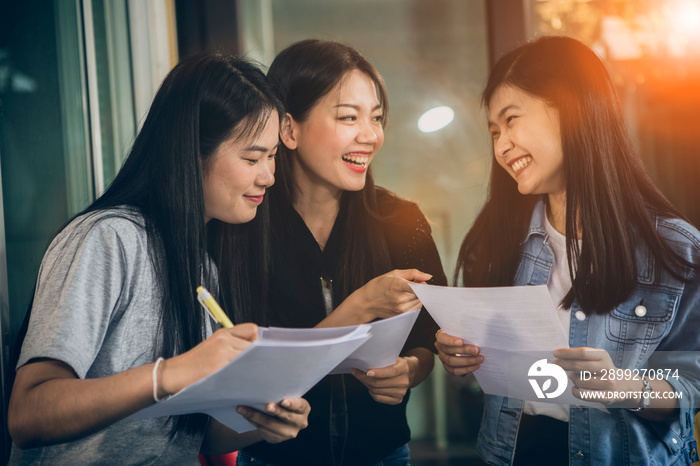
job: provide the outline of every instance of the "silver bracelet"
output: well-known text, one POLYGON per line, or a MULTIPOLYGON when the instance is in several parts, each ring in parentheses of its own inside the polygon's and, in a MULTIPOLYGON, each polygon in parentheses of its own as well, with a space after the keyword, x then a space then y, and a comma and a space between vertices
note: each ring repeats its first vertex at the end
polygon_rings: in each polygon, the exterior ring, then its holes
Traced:
POLYGON ((640 404, 635 408, 627 408, 633 412, 639 412, 644 410, 650 406, 651 400, 651 394, 653 390, 651 386, 647 380, 646 377, 642 377, 642 381, 644 385, 644 389, 641 396, 640 404))
POLYGON ((156 403, 162 401, 158 396, 157 390, 158 386, 157 372, 160 364, 165 361, 163 357, 159 357, 155 362, 152 374, 153 388, 153 398, 156 403))

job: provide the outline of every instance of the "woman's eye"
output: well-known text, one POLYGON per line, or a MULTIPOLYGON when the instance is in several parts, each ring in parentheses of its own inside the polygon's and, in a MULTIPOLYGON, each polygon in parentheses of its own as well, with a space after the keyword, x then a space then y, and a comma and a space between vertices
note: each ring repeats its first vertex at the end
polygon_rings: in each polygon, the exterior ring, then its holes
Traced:
POLYGON ((268 159, 273 159, 273 160, 277 158, 277 153, 273 153, 268 155, 268 159))
POLYGON ((258 160, 257 159, 245 158, 247 159, 243 159, 252 164, 253 165, 257 164, 258 160))
POLYGON ((356 116, 352 115, 349 115, 345 116, 339 117, 339 120, 344 121, 354 121, 356 120, 356 116))
POLYGON ((373 117, 373 121, 379 122, 383 122, 384 120, 384 116, 382 115, 378 115, 373 117))
POLYGON ((506 121, 509 125, 515 118, 516 120, 517 116, 513 115, 506 117, 506 121))

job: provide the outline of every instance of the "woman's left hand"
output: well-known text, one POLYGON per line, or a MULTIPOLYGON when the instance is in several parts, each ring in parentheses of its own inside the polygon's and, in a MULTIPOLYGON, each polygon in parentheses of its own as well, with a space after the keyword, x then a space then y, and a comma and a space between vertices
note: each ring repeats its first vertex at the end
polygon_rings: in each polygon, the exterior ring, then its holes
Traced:
POLYGON ((283 399, 280 404, 270 403, 266 404, 265 413, 245 406, 239 406, 236 411, 243 416, 252 424, 256 427, 263 439, 270 443, 279 443, 283 441, 295 438, 300 431, 308 426, 308 416, 311 408, 308 402, 304 398, 283 399))
POLYGON ((399 357, 394 365, 378 369, 371 369, 365 372, 355 368, 351 369, 352 374, 369 389, 370 394, 376 402, 393 405, 400 404, 411 384, 411 375, 410 366, 406 357, 399 357))
POLYGON ((572 392, 577 398, 588 401, 600 402, 606 405, 616 404, 620 407, 632 408, 639 405, 639 398, 632 398, 634 392, 639 393, 645 388, 640 376, 630 372, 619 373, 618 368, 614 365, 608 352, 602 349, 585 347, 557 349, 554 353, 554 357, 558 359, 553 362, 565 370, 574 384, 572 392), (627 398, 623 398, 623 394, 627 394, 627 398), (581 395, 585 392, 591 395, 581 395))

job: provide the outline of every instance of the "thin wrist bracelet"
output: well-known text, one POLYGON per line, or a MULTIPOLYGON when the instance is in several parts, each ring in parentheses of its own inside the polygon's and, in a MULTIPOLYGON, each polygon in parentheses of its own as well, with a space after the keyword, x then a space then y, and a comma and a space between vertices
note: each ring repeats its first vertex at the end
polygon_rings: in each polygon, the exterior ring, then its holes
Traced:
POLYGON ((641 395, 641 399, 639 405, 635 408, 627 408, 633 412, 640 412, 648 408, 651 402, 651 394, 653 390, 651 386, 647 380, 646 377, 642 377, 642 381, 644 385, 644 389, 641 395))
POLYGON ((152 374, 153 388, 153 400, 157 403, 168 397, 162 399, 158 397, 158 381, 157 372, 160 365, 164 361, 164 357, 159 357, 155 362, 152 374))

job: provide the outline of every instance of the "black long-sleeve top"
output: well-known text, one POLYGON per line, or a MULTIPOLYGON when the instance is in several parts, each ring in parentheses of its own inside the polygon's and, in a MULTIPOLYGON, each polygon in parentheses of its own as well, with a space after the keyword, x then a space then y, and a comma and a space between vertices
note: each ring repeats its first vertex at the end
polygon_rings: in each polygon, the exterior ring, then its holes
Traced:
MULTIPOLYGON (((244 449, 247 453, 276 466, 292 465, 347 466, 371 465, 379 461, 410 440, 410 433, 406 418, 406 407, 409 397, 408 393, 399 405, 391 405, 375 402, 365 386, 351 375, 332 375, 323 379, 304 396, 310 404, 309 426, 300 432, 296 439, 273 445, 263 442, 244 449), (332 438, 331 430, 338 434, 332 438)), ((345 227, 341 210, 325 247, 321 249, 301 217, 291 206, 287 205, 272 218, 273 241, 268 320, 268 325, 298 328, 313 327, 327 316, 321 277, 332 280, 342 255, 341 229, 345 227)), ((447 282, 428 222, 415 203, 404 200, 381 188, 377 188, 378 211, 392 219, 382 227, 390 257, 391 270, 414 268, 433 275, 430 283, 445 286, 447 282)), ((434 352, 434 335, 438 327, 423 308, 402 351, 424 346, 434 352)))

